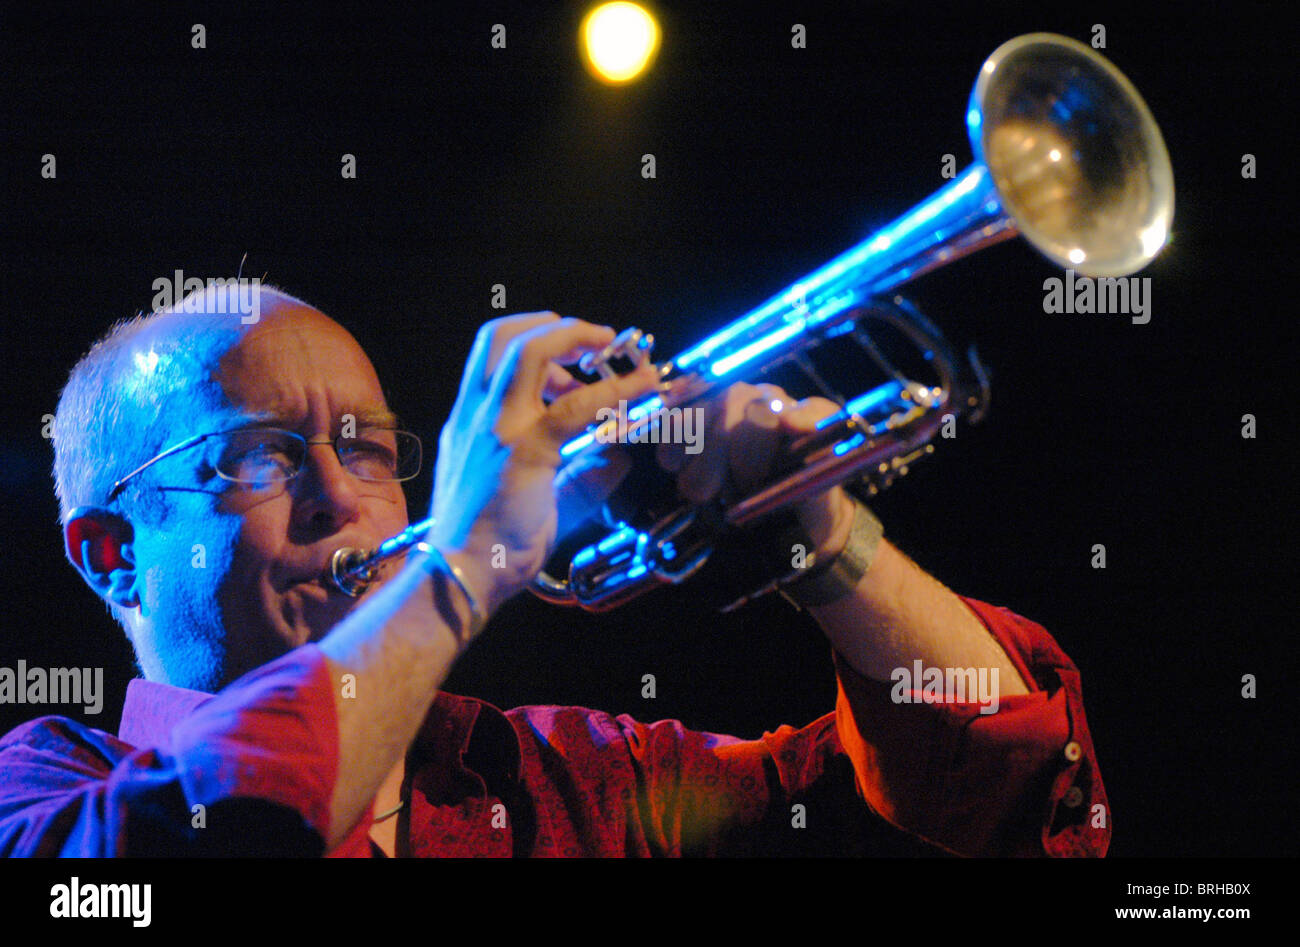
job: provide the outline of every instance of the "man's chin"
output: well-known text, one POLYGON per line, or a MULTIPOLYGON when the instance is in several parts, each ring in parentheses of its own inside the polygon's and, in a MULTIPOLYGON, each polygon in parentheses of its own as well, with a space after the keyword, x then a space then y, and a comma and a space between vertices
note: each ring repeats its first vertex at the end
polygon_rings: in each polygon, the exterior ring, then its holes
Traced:
POLYGON ((359 601, 319 581, 298 583, 280 595, 277 629, 290 649, 321 640, 356 607, 359 601))

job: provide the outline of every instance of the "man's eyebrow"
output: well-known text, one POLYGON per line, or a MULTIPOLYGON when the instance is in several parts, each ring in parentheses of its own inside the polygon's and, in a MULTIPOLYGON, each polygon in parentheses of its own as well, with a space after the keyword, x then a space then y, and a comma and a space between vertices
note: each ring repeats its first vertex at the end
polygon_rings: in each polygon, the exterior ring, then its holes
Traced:
POLYGON ((363 409, 353 412, 356 420, 360 425, 365 426, 387 428, 395 428, 399 426, 398 417, 392 412, 386 409, 363 409))
MULTIPOLYGON (((292 430, 296 429, 300 419, 273 410, 258 412, 235 412, 230 419, 234 425, 246 427, 274 427, 292 430)), ((388 409, 378 408, 363 408, 344 412, 340 416, 340 422, 350 415, 360 427, 398 428, 399 424, 399 417, 388 409)))
POLYGON ((237 429, 257 427, 274 427, 288 429, 292 426, 292 422, 283 415, 273 411, 255 412, 236 410, 222 413, 223 429, 237 429))

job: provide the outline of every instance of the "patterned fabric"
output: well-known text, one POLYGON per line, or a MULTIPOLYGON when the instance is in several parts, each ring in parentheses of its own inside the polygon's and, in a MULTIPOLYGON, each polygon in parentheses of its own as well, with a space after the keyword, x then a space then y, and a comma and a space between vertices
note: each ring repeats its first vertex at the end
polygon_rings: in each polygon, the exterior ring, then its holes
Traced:
MULTIPOLYGON (((1084 713, 1078 671, 1043 628, 1005 609, 964 598, 1001 644, 1034 692, 1001 699, 997 713, 983 714, 972 704, 894 702, 895 686, 863 678, 835 656, 839 690, 836 709, 801 729, 784 726, 753 741, 689 730, 676 720, 648 724, 580 707, 531 706, 503 712, 482 701, 439 693, 406 757, 408 806, 398 815, 399 850, 414 857, 479 856, 519 857, 850 854, 1105 855, 1110 839, 1110 814, 1084 713)), ((13 856, 237 855, 371 857, 372 808, 334 851, 323 852, 338 761, 337 722, 326 660, 310 644, 260 668, 213 696, 139 680, 130 684, 118 737, 55 716, 29 721, 0 739, 0 853, 13 856)))

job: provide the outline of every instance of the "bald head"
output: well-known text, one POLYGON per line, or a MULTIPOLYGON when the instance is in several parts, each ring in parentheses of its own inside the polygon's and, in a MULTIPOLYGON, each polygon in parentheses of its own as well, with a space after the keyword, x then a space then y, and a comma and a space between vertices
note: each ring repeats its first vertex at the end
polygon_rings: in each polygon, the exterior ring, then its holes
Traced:
MULTIPOLYGON (((355 375, 378 391, 379 382, 371 364, 352 335, 338 323, 315 308, 291 297, 277 296, 264 300, 259 322, 245 328, 235 343, 223 349, 215 362, 215 378, 227 400, 233 404, 269 401, 277 406, 275 420, 300 422, 301 409, 291 407, 290 363, 313 357, 313 353, 328 353, 340 361, 335 366, 340 383, 355 375)), ((328 365, 322 365, 322 374, 328 373, 328 365)))
MULTIPOLYGON (((163 309, 116 323, 75 366, 60 397, 53 430, 55 483, 62 522, 76 507, 103 503, 113 483, 172 442, 195 409, 212 409, 227 400, 220 372, 243 340, 281 330, 285 325, 309 326, 315 331, 347 334, 341 326, 308 304, 275 287, 249 281, 241 285, 242 305, 232 304, 233 288, 214 283, 163 309)), ((162 497, 154 497, 140 504, 140 513, 155 516, 161 512, 162 497)))

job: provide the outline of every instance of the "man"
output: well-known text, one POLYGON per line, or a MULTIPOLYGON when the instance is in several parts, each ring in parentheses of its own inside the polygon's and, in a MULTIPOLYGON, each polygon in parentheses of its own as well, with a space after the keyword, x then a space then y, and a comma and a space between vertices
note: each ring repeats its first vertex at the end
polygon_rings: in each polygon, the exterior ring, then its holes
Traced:
MULTIPOLYGON (((966 854, 1105 854, 1110 817, 1083 711, 1078 672, 1043 629, 1007 611, 955 596, 872 531, 873 519, 837 487, 797 508, 822 570, 792 585, 832 644, 840 690, 836 712, 799 731, 785 726, 755 742, 687 731, 673 720, 650 725, 575 708, 520 708, 509 713, 437 690, 453 664, 492 613, 540 570, 557 538, 557 504, 599 499, 619 480, 616 468, 557 478, 560 446, 621 400, 634 400, 657 383, 650 367, 584 386, 561 367, 611 342, 613 330, 544 312, 496 320, 479 332, 439 446, 429 544, 356 600, 335 591, 323 576, 338 546, 372 547, 408 524, 400 481, 412 470, 374 369, 354 338, 324 314, 282 292, 260 288, 260 318, 249 326, 207 296, 116 328, 75 367, 55 417, 55 474, 68 559, 126 629, 146 680, 132 682, 118 737, 49 716, 17 728, 0 742, 0 851, 13 855, 256 854, 531 855, 723 853, 799 831, 798 807, 833 783, 851 788, 855 806, 945 850, 966 854), (980 668, 998 685, 993 701, 923 701, 922 684, 890 687, 897 669, 980 668)), ((711 404, 702 452, 662 445, 658 455, 685 497, 700 502, 761 477, 780 446, 835 409, 828 401, 791 402, 778 388, 736 385, 711 404)))

